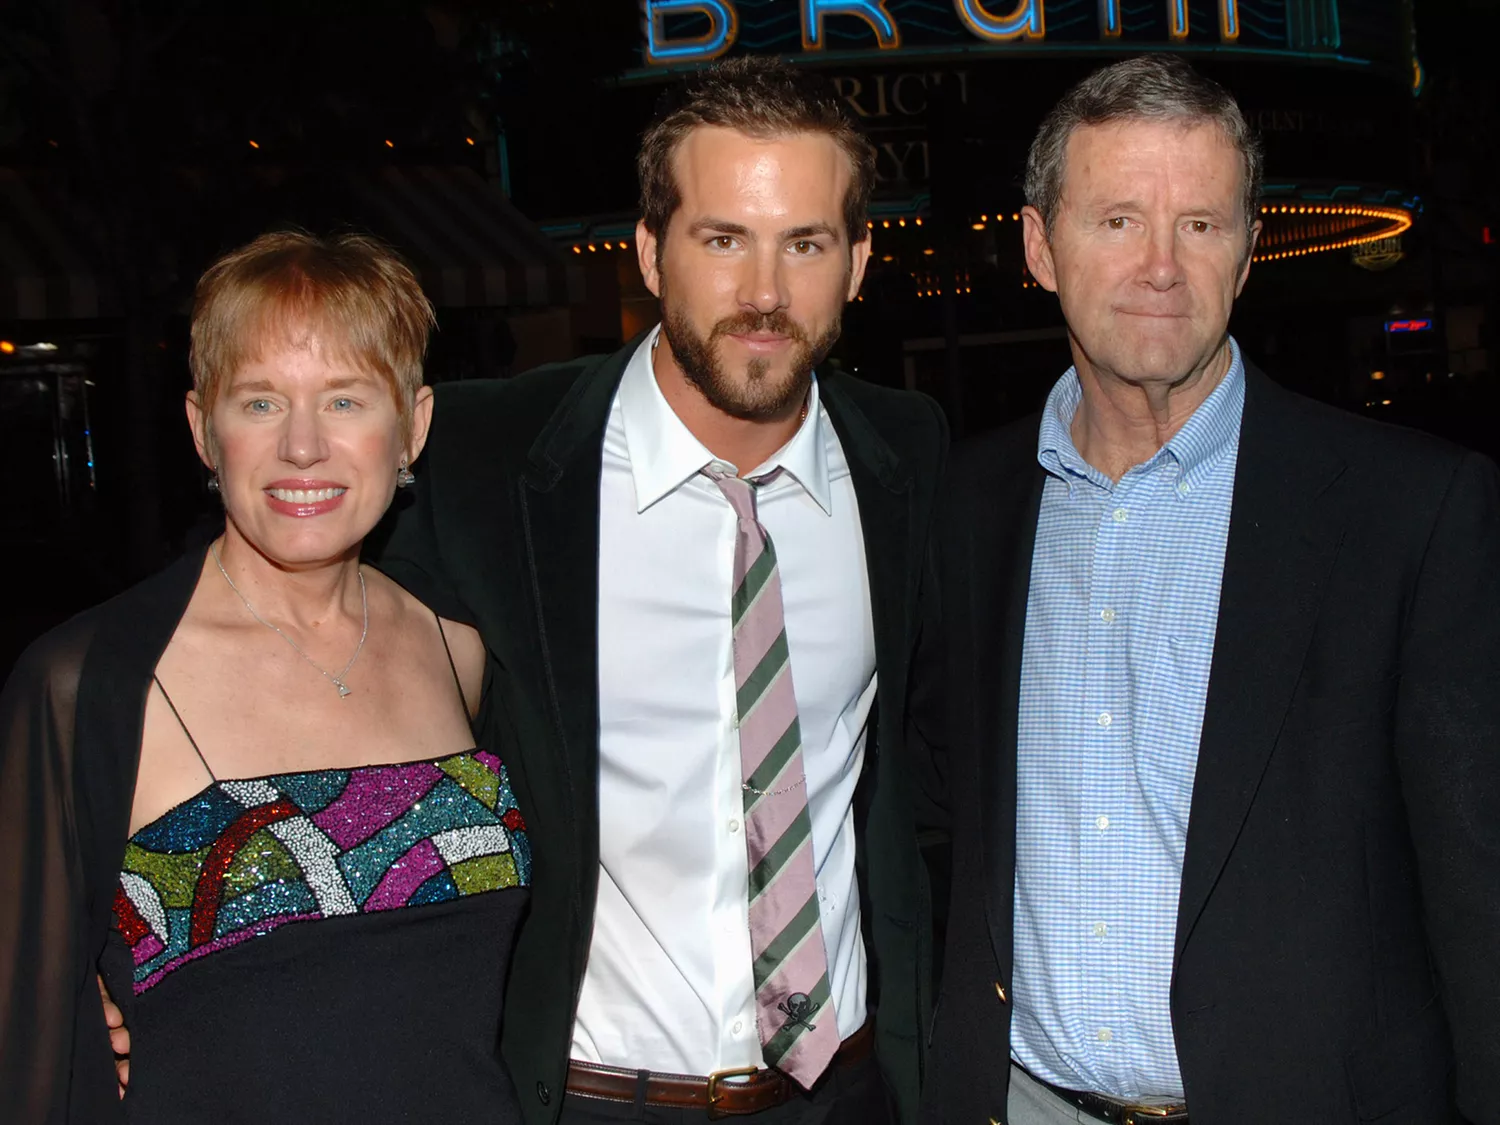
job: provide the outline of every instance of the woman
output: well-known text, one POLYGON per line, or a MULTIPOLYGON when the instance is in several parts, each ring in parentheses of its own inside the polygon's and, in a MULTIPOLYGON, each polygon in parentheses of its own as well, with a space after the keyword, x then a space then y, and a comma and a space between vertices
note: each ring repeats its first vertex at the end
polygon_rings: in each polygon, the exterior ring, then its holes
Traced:
POLYGON ((505 964, 531 869, 524 827, 500 761, 473 746, 469 726, 479 699, 485 654, 475 631, 437 616, 359 559, 362 541, 380 519, 422 448, 432 408, 420 367, 433 315, 411 272, 371 239, 269 234, 217 262, 199 282, 193 316, 188 422, 226 510, 226 531, 207 549, 45 636, 24 655, 0 699, 0 1118, 8 1122, 519 1121, 519 1111, 497 1050, 505 964), (97 966, 125 1013, 132 1049, 129 1091, 120 1102, 95 976, 97 966))

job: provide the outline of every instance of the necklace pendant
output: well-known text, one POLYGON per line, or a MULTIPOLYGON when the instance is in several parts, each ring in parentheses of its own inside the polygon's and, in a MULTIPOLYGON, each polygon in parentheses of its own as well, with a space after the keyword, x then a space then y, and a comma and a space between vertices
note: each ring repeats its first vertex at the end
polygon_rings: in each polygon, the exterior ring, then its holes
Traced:
POLYGON ((356 572, 361 592, 362 622, 361 634, 353 655, 338 675, 331 674, 310 657, 293 639, 272 623, 261 617, 250 602, 235 584, 224 567, 218 553, 218 548, 215 544, 210 546, 210 553, 221 574, 231 589, 240 599, 251 616, 259 623, 276 633, 305 661, 338 688, 340 698, 346 698, 352 691, 340 678, 348 673, 360 654, 368 634, 369 622, 369 611, 366 582, 361 567, 356 572))

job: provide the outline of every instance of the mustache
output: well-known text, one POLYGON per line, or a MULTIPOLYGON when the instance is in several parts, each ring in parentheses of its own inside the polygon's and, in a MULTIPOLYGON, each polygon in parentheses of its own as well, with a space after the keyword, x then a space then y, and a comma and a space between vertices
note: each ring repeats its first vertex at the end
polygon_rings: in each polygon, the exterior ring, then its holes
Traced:
POLYGON ((740 335, 760 332, 783 336, 802 344, 808 343, 806 333, 801 325, 781 309, 768 313, 743 312, 716 322, 710 335, 710 340, 731 334, 740 335))

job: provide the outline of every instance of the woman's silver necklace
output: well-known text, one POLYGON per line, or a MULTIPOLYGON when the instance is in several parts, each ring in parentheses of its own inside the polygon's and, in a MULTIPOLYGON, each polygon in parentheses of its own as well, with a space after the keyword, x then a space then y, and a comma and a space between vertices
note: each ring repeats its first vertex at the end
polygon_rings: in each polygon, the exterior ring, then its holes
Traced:
POLYGON ((302 657, 305 661, 336 686, 341 698, 348 696, 351 692, 344 679, 360 654, 367 635, 369 622, 366 584, 361 568, 357 570, 361 593, 363 620, 362 632, 354 653, 346 665, 337 675, 331 674, 310 657, 293 639, 272 623, 261 617, 251 603, 235 584, 222 564, 216 546, 210 548, 210 552, 221 574, 255 620, 276 633, 302 657))

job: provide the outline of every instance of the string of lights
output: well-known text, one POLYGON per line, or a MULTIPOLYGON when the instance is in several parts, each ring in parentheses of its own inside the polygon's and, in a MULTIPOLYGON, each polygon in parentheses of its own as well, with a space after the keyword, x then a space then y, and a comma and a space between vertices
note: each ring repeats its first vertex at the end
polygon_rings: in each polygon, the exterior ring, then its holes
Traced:
MULTIPOLYGON (((1413 213, 1405 207, 1365 203, 1271 203, 1260 206, 1264 228, 1252 260, 1259 264, 1349 249, 1397 237, 1413 227, 1413 213)), ((570 249, 576 254, 631 250, 633 244, 629 238, 592 239, 573 242, 570 249)), ((917 215, 870 219, 866 227, 872 232, 924 227, 924 217, 917 215)), ((1019 211, 1008 212, 980 213, 968 226, 979 234, 1006 222, 1019 223, 1022 217, 1019 211)), ((942 295, 942 288, 931 273, 910 271, 919 298, 942 295)), ((955 294, 973 293, 966 270, 953 275, 950 287, 955 294)), ((898 262, 897 255, 882 247, 876 259, 885 265, 898 262)), ((1038 283, 1023 270, 1021 288, 1039 288, 1038 283)), ((936 256, 936 248, 924 245, 919 251, 924 258, 936 256)))

